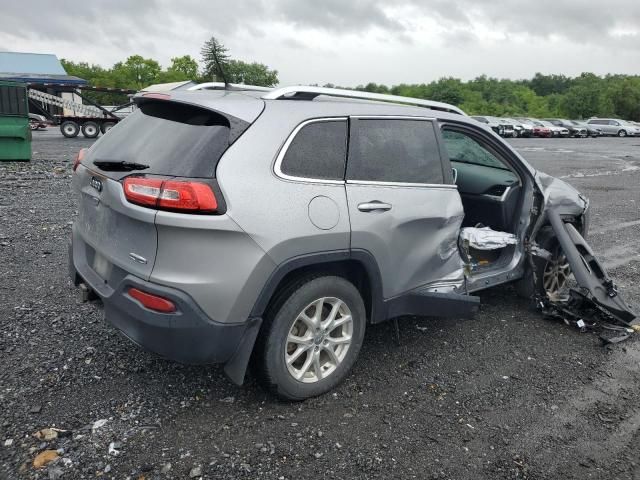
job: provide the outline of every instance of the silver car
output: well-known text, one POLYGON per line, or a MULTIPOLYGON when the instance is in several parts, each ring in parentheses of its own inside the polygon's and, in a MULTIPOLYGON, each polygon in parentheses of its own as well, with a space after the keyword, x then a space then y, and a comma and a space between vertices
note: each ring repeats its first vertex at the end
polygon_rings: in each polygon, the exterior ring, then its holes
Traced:
MULTIPOLYGON (((208 90, 140 94, 135 98, 137 109, 76 158, 72 183, 79 204, 70 246, 70 276, 86 298, 102 299, 106 319, 134 342, 170 359, 187 363, 221 363, 231 380, 241 385, 250 362, 262 384, 283 398, 298 400, 327 392, 345 378, 357 359, 367 326, 405 315, 469 317, 478 307, 477 291, 513 281, 522 296, 553 294, 566 282, 568 269, 585 269, 572 242, 586 233, 589 223, 588 200, 566 183, 537 171, 500 137, 453 106, 425 100, 316 87, 293 87, 262 91, 233 86, 224 91, 208 90)), ((586 281, 582 282, 602 309, 614 301, 586 281)))
POLYGON ((640 136, 640 128, 634 125, 630 122, 618 119, 592 118, 587 123, 591 126, 596 127, 601 131, 603 135, 623 137, 632 136, 640 136))

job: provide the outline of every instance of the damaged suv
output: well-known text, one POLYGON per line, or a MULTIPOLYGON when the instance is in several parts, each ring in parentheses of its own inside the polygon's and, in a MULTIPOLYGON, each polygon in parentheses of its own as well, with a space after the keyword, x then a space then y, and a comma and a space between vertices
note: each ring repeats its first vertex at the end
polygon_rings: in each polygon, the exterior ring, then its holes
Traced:
POLYGON ((222 363, 230 379, 240 385, 250 363, 264 385, 286 399, 302 399, 327 392, 345 378, 357 359, 367 325, 406 315, 470 317, 480 304, 473 292, 514 281, 518 292, 528 297, 557 295, 572 269, 586 299, 628 322, 632 316, 583 240, 589 225, 589 201, 567 184, 537 171, 487 126, 479 124, 454 106, 425 100, 316 87, 290 87, 270 90, 228 85, 225 89, 141 94, 135 100, 139 109, 76 158, 72 185, 80 203, 70 245, 70 275, 87 297, 98 296, 103 302, 106 319, 133 341, 165 357, 187 363, 222 363))

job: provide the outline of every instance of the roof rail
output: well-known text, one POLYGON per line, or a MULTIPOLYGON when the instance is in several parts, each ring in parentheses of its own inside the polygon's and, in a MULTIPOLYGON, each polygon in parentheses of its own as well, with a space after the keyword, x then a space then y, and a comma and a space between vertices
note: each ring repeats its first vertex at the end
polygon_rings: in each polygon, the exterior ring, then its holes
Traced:
MULTIPOLYGON (((221 82, 208 82, 204 83, 201 83, 188 88, 187 90, 191 91, 198 90, 223 90, 227 89, 225 83, 221 82)), ((269 92, 273 90, 273 88, 269 87, 258 86, 241 84, 228 84, 232 90, 245 91, 260 91, 269 92)))
POLYGON ((292 86, 282 88, 272 89, 266 94, 262 96, 263 99, 270 100, 282 99, 305 100, 312 100, 316 97, 322 95, 344 98, 386 102, 403 104, 428 108, 434 110, 443 111, 467 116, 461 109, 449 104, 427 100, 408 97, 351 90, 321 87, 301 86, 292 86))

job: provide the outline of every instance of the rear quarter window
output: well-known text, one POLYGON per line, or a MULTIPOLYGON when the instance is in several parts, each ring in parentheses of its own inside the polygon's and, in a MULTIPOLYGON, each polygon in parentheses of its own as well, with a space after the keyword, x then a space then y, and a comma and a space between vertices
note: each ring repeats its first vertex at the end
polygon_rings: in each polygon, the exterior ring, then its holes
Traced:
POLYGON ((280 172, 287 176, 299 178, 331 180, 344 180, 347 145, 347 120, 332 120, 330 121, 316 121, 305 125, 299 130, 286 150, 280 166, 280 172))

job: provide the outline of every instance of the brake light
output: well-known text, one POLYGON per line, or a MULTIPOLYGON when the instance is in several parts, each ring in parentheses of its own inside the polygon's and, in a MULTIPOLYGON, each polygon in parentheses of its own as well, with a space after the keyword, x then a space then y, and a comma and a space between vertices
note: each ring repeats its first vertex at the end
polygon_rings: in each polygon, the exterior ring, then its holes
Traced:
POLYGON ((128 201, 143 206, 165 210, 198 213, 215 213, 218 208, 218 203, 212 188, 207 184, 199 181, 137 177, 126 177, 124 181, 124 193, 128 201))
POLYGON ((163 313, 172 313, 176 311, 176 305, 171 301, 163 297, 152 294, 132 287, 128 291, 129 296, 137 300, 145 307, 149 309, 163 313))
POLYGON ((164 100, 170 100, 171 96, 170 95, 165 93, 161 93, 149 92, 150 93, 146 93, 142 94, 143 97, 164 100))
POLYGON ((76 155, 75 157, 74 157, 72 170, 75 172, 80 164, 86 153, 87 149, 88 148, 82 148, 76 155))

